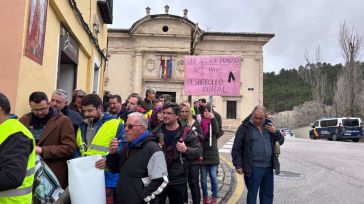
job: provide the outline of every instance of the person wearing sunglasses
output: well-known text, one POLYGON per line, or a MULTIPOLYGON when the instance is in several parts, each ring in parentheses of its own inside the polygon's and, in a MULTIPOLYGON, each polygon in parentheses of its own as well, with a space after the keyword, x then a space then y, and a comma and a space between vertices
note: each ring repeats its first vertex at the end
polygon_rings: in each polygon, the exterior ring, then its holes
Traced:
POLYGON ((148 130, 148 122, 142 113, 134 112, 129 115, 124 127, 125 129, 125 137, 128 143, 129 144, 124 146, 121 152, 117 152, 120 142, 116 138, 111 141, 109 148, 109 154, 107 157, 107 166, 111 171, 120 173, 117 188, 117 194, 118 198, 116 203, 121 204, 158 203, 158 196, 168 184, 168 175, 165 157, 158 144, 157 138, 151 135, 148 130))

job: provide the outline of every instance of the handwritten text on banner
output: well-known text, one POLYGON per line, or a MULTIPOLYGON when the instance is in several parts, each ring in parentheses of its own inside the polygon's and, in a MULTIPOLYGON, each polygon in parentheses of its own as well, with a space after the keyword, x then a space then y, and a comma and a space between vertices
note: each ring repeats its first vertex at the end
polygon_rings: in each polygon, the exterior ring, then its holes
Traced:
POLYGON ((223 96, 240 96, 240 68, 241 60, 240 56, 185 56, 185 60, 184 63, 185 67, 184 84, 184 95, 200 95, 223 96))

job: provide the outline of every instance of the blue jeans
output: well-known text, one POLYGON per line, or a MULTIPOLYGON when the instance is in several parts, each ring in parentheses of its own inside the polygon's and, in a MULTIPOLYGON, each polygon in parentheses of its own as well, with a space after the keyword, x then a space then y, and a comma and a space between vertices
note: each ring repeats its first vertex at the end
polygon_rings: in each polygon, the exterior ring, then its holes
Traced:
POLYGON ((212 198, 217 198, 217 190, 218 186, 217 181, 217 165, 202 165, 201 170, 201 185, 204 198, 208 196, 207 185, 207 174, 208 172, 210 177, 211 183, 212 198))
POLYGON ((259 195, 260 203, 263 204, 271 204, 273 203, 273 199, 274 183, 273 168, 271 167, 257 167, 253 166, 252 168, 252 172, 250 177, 244 176, 245 182, 245 184, 248 190, 247 199, 247 204, 256 204, 258 189, 259 191, 259 195))

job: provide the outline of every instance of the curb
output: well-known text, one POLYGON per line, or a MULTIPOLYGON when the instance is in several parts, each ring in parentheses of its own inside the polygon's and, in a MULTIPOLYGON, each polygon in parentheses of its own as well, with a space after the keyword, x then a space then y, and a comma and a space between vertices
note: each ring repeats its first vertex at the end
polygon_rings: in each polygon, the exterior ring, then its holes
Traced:
POLYGON ((224 203, 233 204, 237 203, 237 202, 242 195, 244 190, 244 184, 243 180, 242 175, 237 174, 233 165, 228 159, 223 156, 220 155, 220 159, 228 166, 231 174, 231 180, 230 184, 227 184, 229 189, 225 195, 221 200, 220 202, 224 203))

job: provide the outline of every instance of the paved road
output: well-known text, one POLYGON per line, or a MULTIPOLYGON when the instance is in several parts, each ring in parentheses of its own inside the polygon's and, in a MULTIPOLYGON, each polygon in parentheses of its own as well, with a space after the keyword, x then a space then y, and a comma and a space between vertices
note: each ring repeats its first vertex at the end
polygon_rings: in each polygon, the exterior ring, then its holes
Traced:
MULTIPOLYGON (((341 203, 359 203, 364 204, 364 143, 341 142, 337 142, 322 140, 315 140, 288 138, 281 149, 282 153, 280 159, 283 173, 279 176, 275 176, 275 195, 274 202, 277 203, 341 203)), ((220 148, 232 138, 235 133, 228 133, 223 136, 218 143, 220 148)), ((245 188, 243 194, 237 203, 245 203, 246 191, 245 188)), ((231 160, 230 153, 226 153, 220 152, 221 155, 231 160)))

